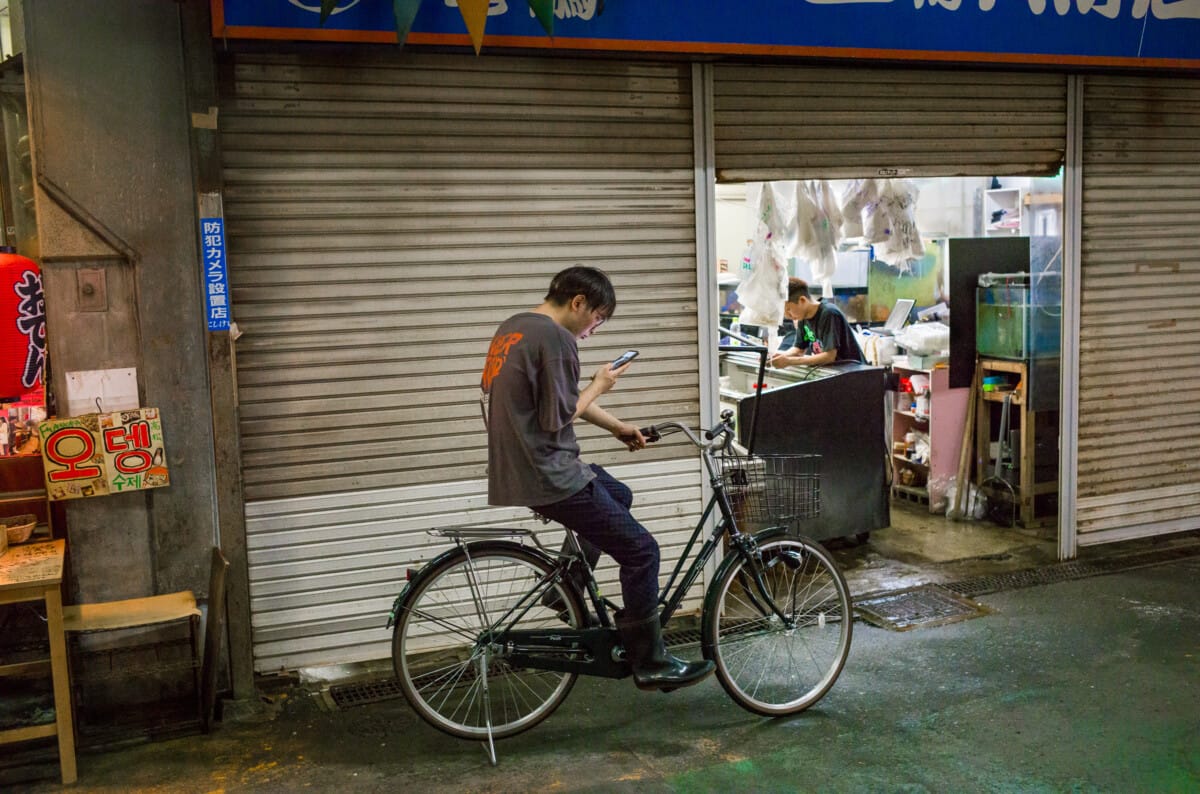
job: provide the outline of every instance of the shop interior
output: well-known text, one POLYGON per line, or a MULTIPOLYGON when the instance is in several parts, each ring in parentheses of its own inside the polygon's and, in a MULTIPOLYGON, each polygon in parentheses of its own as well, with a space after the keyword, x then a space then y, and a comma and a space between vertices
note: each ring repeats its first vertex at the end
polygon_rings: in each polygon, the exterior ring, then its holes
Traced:
POLYGON ((837 548, 858 548, 858 555, 940 562, 1023 554, 1050 555, 1057 540, 1057 466, 1063 212, 1061 174, 1051 177, 980 177, 788 181, 715 185, 718 303, 720 403, 736 411, 741 441, 763 454, 816 452, 822 456, 822 515, 799 530, 837 548), (747 340, 774 352, 796 344, 794 323, 770 315, 770 291, 790 275, 808 281, 813 298, 833 302, 849 320, 867 363, 765 369, 754 401, 760 359, 747 340))
POLYGON ((39 388, 37 391, 15 396, 8 401, 0 403, 0 457, 34 455, 39 455, 39 437, 37 431, 38 424, 46 418, 43 393, 39 388))

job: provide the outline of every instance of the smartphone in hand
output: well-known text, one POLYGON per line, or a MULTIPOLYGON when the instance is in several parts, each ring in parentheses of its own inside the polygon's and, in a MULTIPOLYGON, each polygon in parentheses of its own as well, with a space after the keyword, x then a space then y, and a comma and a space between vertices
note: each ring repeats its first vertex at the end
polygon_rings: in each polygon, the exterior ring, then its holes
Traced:
POLYGON ((639 351, 635 350, 627 350, 617 358, 610 364, 610 369, 616 369, 621 367, 631 361, 639 355, 639 351))

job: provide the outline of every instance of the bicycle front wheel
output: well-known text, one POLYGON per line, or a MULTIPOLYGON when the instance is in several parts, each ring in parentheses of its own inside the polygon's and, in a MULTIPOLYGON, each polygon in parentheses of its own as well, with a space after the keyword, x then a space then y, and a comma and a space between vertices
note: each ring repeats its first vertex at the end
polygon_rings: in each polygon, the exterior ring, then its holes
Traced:
POLYGON ((723 565, 706 598, 702 626, 702 647, 705 657, 714 661, 719 682, 734 700, 749 711, 766 716, 778 716, 800 712, 818 701, 835 684, 849 653, 852 630, 852 605, 847 583, 828 553, 816 542, 774 530, 759 536, 758 547, 763 587, 756 584, 753 566, 740 556, 732 557, 723 565))
POLYGON ((422 569, 397 614, 393 638, 393 664, 402 692, 415 711, 434 727, 459 738, 485 740, 490 726, 493 738, 509 737, 534 726, 552 713, 568 695, 577 677, 572 673, 514 668, 505 660, 504 649, 491 641, 496 629, 582 628, 585 612, 577 590, 561 581, 551 586, 547 598, 528 598, 535 585, 554 568, 545 558, 518 545, 502 541, 470 544, 465 551, 450 554, 422 569), (533 602, 526 612, 503 619, 522 599, 533 602))

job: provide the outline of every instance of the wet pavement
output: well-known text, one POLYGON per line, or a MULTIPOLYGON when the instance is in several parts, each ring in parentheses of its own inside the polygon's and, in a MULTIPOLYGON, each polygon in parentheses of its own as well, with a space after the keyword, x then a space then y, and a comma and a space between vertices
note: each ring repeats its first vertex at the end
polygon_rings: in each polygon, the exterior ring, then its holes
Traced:
MULTIPOLYGON (((261 706, 223 723, 211 734, 80 755, 78 792, 342 791, 346 792, 705 791, 1003 791, 1198 791, 1200 781, 1200 555, 1187 551, 1200 545, 1195 533, 1160 542, 1183 549, 1183 555, 1167 563, 978 597, 990 613, 947 625, 896 632, 856 621, 851 655, 839 682, 821 702, 803 714, 773 720, 757 717, 735 706, 714 679, 670 694, 640 692, 628 681, 582 679, 560 710, 531 731, 498 744, 499 766, 490 767, 481 745, 453 739, 425 725, 400 698, 331 711, 319 681, 274 688, 261 706)), ((913 509, 865 544, 838 549, 856 595, 1054 562, 1054 540, 1047 531, 1001 530, 989 524, 940 526, 913 509), (929 539, 919 525, 928 519, 929 539)), ((12 789, 35 792, 55 791, 54 766, 44 766, 44 780, 12 789)), ((1109 557, 1133 547, 1107 548, 1109 557)))
POLYGON ((954 521, 930 512, 925 505, 899 502, 891 506, 891 527, 872 533, 866 543, 856 545, 834 541, 830 545, 855 595, 899 589, 929 582, 943 583, 1054 564, 1057 560, 1057 529, 1051 525, 1037 528, 1001 527, 987 521, 954 521))

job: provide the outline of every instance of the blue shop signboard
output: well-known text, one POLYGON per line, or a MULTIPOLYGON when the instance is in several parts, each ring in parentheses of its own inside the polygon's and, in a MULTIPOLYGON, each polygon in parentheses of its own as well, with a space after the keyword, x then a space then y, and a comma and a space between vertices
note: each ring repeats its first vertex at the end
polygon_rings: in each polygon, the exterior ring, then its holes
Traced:
MULTIPOLYGON (((547 37, 524 0, 490 0, 484 47, 532 47, 557 49, 810 56, 1011 63, 1076 64, 1163 68, 1200 68, 1200 0, 702 0, 555 0, 554 38, 547 37)), ((396 41, 392 0, 341 0, 323 27, 319 23, 320 0, 213 0, 213 26, 216 37, 382 42, 396 41)), ((469 44, 466 29, 455 0, 421 0, 408 44, 469 44)))

